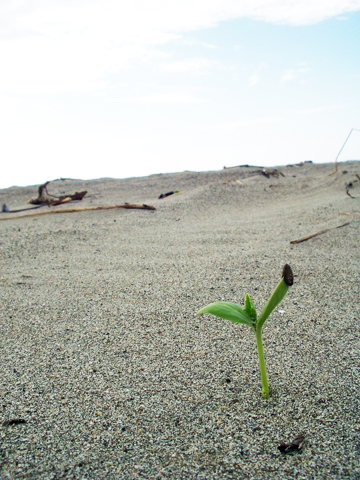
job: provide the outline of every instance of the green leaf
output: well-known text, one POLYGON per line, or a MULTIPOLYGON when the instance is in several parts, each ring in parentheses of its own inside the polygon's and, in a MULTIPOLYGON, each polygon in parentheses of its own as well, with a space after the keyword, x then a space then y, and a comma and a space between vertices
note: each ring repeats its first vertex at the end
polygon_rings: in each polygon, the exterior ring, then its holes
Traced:
POLYGON ((257 313, 254 305, 249 295, 247 294, 246 293, 245 302, 245 307, 244 309, 245 311, 251 319, 254 324, 256 324, 257 320, 257 313))
POLYGON ((283 277, 281 280, 261 312, 257 323, 259 328, 261 329, 263 325, 269 316, 282 300, 285 296, 289 288, 283 277))
POLYGON ((221 318, 234 322, 248 325, 253 326, 252 320, 245 310, 242 309, 239 305, 228 302, 217 302, 210 304, 203 308, 198 312, 200 314, 205 313, 209 313, 221 318))

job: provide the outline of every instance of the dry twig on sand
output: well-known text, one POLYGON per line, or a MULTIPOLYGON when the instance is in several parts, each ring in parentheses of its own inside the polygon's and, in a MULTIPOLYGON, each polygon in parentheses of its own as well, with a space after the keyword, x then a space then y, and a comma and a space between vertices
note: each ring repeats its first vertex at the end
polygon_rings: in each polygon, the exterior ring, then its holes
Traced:
POLYGON ((36 212, 28 214, 13 216, 9 216, 0 218, 0 220, 4 220, 15 219, 33 216, 50 214, 79 212, 83 211, 115 209, 123 208, 126 209, 138 209, 153 210, 157 209, 153 206, 142 204, 143 205, 137 204, 130 204, 126 203, 121 205, 114 205, 96 206, 88 207, 72 208, 52 210, 48 210, 40 212, 36 212))
POLYGON ((171 191, 164 194, 162 194, 157 198, 160 199, 169 198, 169 197, 179 194, 183 193, 177 190, 175 191, 171 191))
POLYGON ((280 178, 278 177, 281 176, 285 177, 285 175, 280 171, 276 169, 271 170, 269 171, 265 169, 262 170, 258 172, 263 175, 267 178, 271 178, 269 177, 272 176, 276 178, 280 178))
POLYGON ((341 228, 350 224, 352 222, 350 221, 335 227, 331 227, 326 229, 324 229, 315 233, 298 239, 291 241, 290 240, 290 244, 297 244, 308 240, 312 238, 323 234, 331 230, 341 228))
POLYGON ((75 194, 65 195, 59 197, 48 193, 47 189, 47 185, 52 182, 48 181, 47 182, 39 186, 38 191, 38 197, 33 199, 28 199, 28 203, 36 205, 41 205, 43 204, 53 206, 69 202, 75 200, 82 200, 87 193, 87 191, 75 192, 75 194), (47 196, 43 193, 46 192, 47 196))
POLYGON ((360 182, 360 176, 357 174, 355 174, 357 178, 357 179, 345 184, 346 192, 347 195, 351 198, 356 198, 352 196, 349 191, 354 185, 354 183, 356 183, 360 182))
POLYGON ((360 131, 359 129, 352 128, 350 132, 340 150, 335 160, 335 167, 334 171, 330 172, 327 176, 330 176, 337 173, 338 171, 338 163, 337 161, 340 155, 348 140, 353 131, 360 131))

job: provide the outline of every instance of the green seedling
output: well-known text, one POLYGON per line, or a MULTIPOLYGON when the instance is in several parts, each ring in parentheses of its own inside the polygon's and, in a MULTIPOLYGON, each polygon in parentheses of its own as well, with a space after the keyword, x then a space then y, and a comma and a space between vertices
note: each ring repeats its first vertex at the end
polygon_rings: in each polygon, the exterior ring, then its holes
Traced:
POLYGON ((290 266, 287 264, 283 267, 282 278, 258 317, 256 310, 250 296, 246 293, 245 302, 245 307, 243 308, 236 304, 228 302, 216 302, 208 305, 200 310, 198 314, 209 313, 221 318, 234 322, 244 324, 249 326, 254 330, 256 338, 262 386, 262 394, 265 399, 269 398, 269 390, 263 349, 262 334, 262 328, 265 322, 272 312, 282 300, 285 296, 290 286, 293 285, 293 274, 290 266))

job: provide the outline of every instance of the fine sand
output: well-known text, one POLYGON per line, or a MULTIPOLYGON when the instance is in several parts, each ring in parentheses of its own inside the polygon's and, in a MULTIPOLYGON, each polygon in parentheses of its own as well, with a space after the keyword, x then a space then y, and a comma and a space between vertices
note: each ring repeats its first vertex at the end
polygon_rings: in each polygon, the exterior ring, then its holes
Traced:
MULTIPOLYGON (((121 180, 112 179, 55 181, 48 186, 49 193, 60 195, 89 190, 83 201, 50 208, 55 209, 129 203, 153 205, 157 210, 106 210, 10 218, 20 214, 0 213, 0 247, 0 397, 0 479, 346 479, 360 479, 360 393, 359 258, 360 162, 342 163, 334 176, 334 164, 318 165, 309 163, 277 168, 284 176, 266 178, 256 167, 238 167, 215 172, 187 172, 121 180), (219 300, 241 303, 248 292, 259 312, 278 283, 284 263, 292 265, 295 283, 263 328, 264 349, 271 394, 269 401, 262 399, 255 335, 250 328, 196 312, 206 304, 219 300), (306 438, 301 450, 283 454, 277 447, 301 434, 306 438), (331 228, 326 232, 296 245, 289 241, 331 228), (160 200, 158 195, 174 190, 182 193, 160 200), (353 182, 351 198, 346 192, 345 183, 353 182), (351 224, 332 230, 347 221, 351 224)), ((12 210, 28 207, 27 200, 37 196, 37 187, 0 189, 0 202, 12 210)), ((34 212, 51 210, 44 206, 34 212)))

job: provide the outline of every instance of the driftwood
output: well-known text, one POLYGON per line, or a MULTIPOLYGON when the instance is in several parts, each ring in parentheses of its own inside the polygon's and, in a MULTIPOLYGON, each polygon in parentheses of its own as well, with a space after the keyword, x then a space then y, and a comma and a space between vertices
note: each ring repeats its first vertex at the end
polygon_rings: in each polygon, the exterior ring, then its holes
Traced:
POLYGON ((29 198, 28 203, 33 204, 41 204, 48 203, 48 199, 49 200, 44 194, 44 191, 49 195, 46 188, 50 181, 47 182, 39 186, 38 191, 38 197, 34 199, 30 199, 29 198))
POLYGON ((52 195, 52 199, 45 196, 43 192, 45 191, 49 195, 46 189, 46 185, 50 182, 48 182, 39 187, 38 196, 37 198, 28 200, 28 203, 36 205, 44 205, 54 206, 76 200, 81 201, 88 192, 86 191, 79 192, 75 192, 75 194, 65 195, 59 197, 52 195))
POLYGON ((350 224, 351 222, 349 221, 335 227, 332 227, 328 228, 307 236, 291 241, 290 240, 290 244, 297 244, 308 240, 312 238, 323 234, 331 230, 341 228, 350 224))
POLYGON ((74 194, 69 195, 57 196, 50 194, 47 190, 47 186, 52 182, 48 181, 38 187, 38 197, 33 199, 28 199, 28 203, 36 205, 48 205, 53 206, 69 202, 75 200, 82 200, 87 193, 87 191, 77 192, 74 194))
POLYGON ((228 167, 224 166, 223 169, 227 169, 240 168, 246 167, 247 168, 265 168, 260 166, 256 166, 245 164, 244 165, 240 165, 228 167))
POLYGON ((49 210, 21 215, 13 216, 9 216, 0 218, 0 221, 3 220, 15 219, 34 216, 50 214, 67 213, 79 212, 84 211, 103 210, 124 208, 125 209, 134 209, 157 210, 154 206, 142 204, 143 205, 137 204, 132 204, 124 203, 126 204, 118 205, 92 206, 93 207, 68 208, 53 210, 49 210))
POLYGON ((51 200, 49 203, 50 206, 54 206, 58 205, 72 201, 79 200, 77 201, 81 201, 87 193, 87 191, 83 191, 81 192, 75 192, 75 194, 62 196, 59 197, 58 200, 51 200))
MULTIPOLYGON (((50 206, 54 206, 73 201, 81 201, 85 196, 88 192, 87 191, 77 192, 74 194, 60 196, 56 196, 51 194, 47 191, 47 187, 50 182, 50 180, 38 187, 38 197, 33 199, 29 199, 27 203, 32 204, 37 206, 20 209, 10 210, 5 203, 2 208, 2 213, 17 213, 30 210, 36 209, 41 207, 45 205, 50 206), (43 193, 46 192, 46 195, 43 193)), ((61 178, 57 180, 63 181, 68 179, 61 178)))
POLYGON ((27 203, 38 205, 45 204, 49 204, 51 200, 47 197, 45 196, 44 191, 45 191, 47 195, 58 199, 58 197, 56 197, 48 193, 47 189, 47 185, 51 182, 49 181, 48 181, 38 187, 38 197, 33 199, 29 199, 27 203))
POLYGON ((82 200, 87 193, 87 190, 82 192, 76 192, 75 194, 66 196, 62 196, 55 200, 47 199, 43 197, 43 199, 38 198, 29 200, 28 203, 37 205, 37 206, 20 209, 14 210, 9 210, 5 203, 2 207, 2 213, 17 213, 37 209, 45 205, 50 206, 54 206, 70 202, 76 200, 82 200))
POLYGON ((263 175, 267 178, 271 178, 269 177, 272 176, 276 178, 279 178, 280 175, 284 177, 285 175, 281 172, 279 170, 275 169, 269 171, 265 169, 262 170, 258 172, 263 175))

